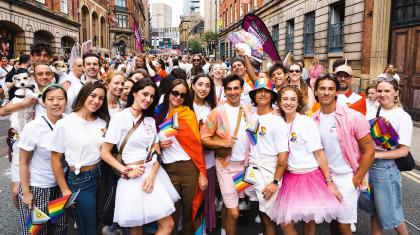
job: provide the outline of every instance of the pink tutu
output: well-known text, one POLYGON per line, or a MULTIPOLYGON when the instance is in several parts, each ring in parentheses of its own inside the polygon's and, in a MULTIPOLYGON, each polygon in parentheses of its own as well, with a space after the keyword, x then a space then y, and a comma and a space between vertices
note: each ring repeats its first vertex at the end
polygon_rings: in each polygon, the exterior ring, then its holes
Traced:
POLYGON ((267 214, 278 224, 288 224, 292 222, 304 221, 309 222, 313 220, 317 223, 321 223, 325 221, 329 223, 340 215, 344 209, 339 200, 329 191, 323 175, 320 169, 318 169, 311 172, 302 174, 294 174, 289 172, 285 172, 279 194, 273 206, 267 214))

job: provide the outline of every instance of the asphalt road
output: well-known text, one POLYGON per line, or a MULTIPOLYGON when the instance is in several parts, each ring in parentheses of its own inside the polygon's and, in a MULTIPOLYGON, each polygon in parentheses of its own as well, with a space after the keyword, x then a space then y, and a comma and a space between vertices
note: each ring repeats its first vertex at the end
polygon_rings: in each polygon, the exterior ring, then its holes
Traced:
MULTIPOLYGON (((3 118, 0 118, 0 235, 19 235, 19 224, 18 211, 12 206, 10 195, 10 164, 5 157, 7 153, 7 147, 5 143, 5 136, 9 125, 7 119, 3 118)), ((406 221, 420 228, 420 172, 415 170, 409 173, 403 173, 403 194, 404 212, 406 221)), ((255 223, 254 220, 256 210, 249 210, 242 213, 239 222, 238 234, 247 235, 254 235, 262 233, 261 225, 255 223)), ((357 225, 357 232, 354 234, 370 234, 370 223, 369 216, 359 209, 359 217, 357 225)), ((322 224, 317 226, 317 233, 321 235, 330 234, 328 228, 328 224, 322 224)), ((411 225, 407 225, 409 229, 410 234, 420 234, 420 231, 416 229, 411 225)), ((72 235, 78 233, 70 226, 68 234, 72 235)), ((391 230, 384 233, 385 234, 396 234, 391 230)), ((217 231, 209 234, 220 234, 219 227, 217 231)))

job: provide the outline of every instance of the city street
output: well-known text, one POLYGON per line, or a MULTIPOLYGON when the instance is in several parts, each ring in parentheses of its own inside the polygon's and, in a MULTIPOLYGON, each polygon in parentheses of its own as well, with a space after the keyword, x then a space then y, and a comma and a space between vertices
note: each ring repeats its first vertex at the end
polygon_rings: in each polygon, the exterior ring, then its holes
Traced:
MULTIPOLYGON (((0 161, 0 218, 0 235, 10 235, 19 234, 19 223, 18 212, 12 205, 10 197, 10 164, 5 156, 7 155, 7 147, 5 143, 5 137, 8 127, 8 118, 0 118, 0 152, 1 156, 0 161)), ((404 211, 405 217, 407 222, 420 228, 420 218, 419 214, 420 202, 420 173, 418 170, 414 170, 408 173, 403 173, 403 191, 404 211)), ((254 235, 262 233, 261 226, 254 223, 255 209, 242 214, 239 221, 239 227, 238 234, 249 235, 254 235)), ((357 232, 354 234, 370 234, 370 224, 368 215, 359 209, 359 222, 357 225, 357 232)), ((328 226, 325 224, 318 226, 318 234, 329 234, 328 226)), ((407 224, 410 234, 420 234, 420 231, 416 230, 413 226, 407 224)), ((417 141, 414 138, 420 134, 420 128, 416 127, 414 135, 413 134, 413 143, 417 141)), ((70 235, 77 234, 71 225, 68 234, 70 235)), ((384 234, 394 234, 394 231, 389 231, 384 234)), ((419 157, 419 152, 413 152, 415 156, 419 157)), ((220 234, 219 227, 218 230, 212 234, 220 234)), ((218 223, 220 226, 220 221, 218 223)))

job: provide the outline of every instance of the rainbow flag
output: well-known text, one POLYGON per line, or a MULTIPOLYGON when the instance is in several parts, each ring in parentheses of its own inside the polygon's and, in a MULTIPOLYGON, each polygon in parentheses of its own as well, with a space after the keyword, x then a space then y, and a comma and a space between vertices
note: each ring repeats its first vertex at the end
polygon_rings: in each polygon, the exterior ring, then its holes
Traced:
POLYGON ((159 125, 160 133, 164 134, 167 138, 171 137, 176 135, 179 129, 178 115, 176 112, 172 117, 161 124, 159 125))
POLYGON ((370 185, 368 181, 368 177, 366 176, 365 176, 362 181, 358 188, 361 193, 365 196, 368 201, 370 201, 372 200, 372 196, 371 189, 370 185))
POLYGON ((148 147, 147 148, 147 155, 145 161, 146 162, 152 160, 153 155, 155 152, 155 148, 154 148, 156 141, 156 135, 155 135, 152 141, 148 147))
POLYGON ((75 201, 80 192, 80 188, 77 192, 73 193, 72 193, 65 206, 65 208, 69 208, 75 201))
POLYGON ((48 205, 49 214, 51 218, 51 222, 53 223, 58 219, 64 214, 65 210, 64 210, 67 203, 67 202, 72 195, 73 194, 68 194, 70 195, 64 196, 62 197, 49 202, 48 205))
POLYGON ((258 119, 250 123, 247 127, 246 132, 249 138, 252 145, 256 145, 258 140, 258 133, 259 125, 259 121, 258 119))
POLYGON ((379 146, 383 147, 385 149, 390 149, 393 147, 398 145, 399 137, 398 133, 396 131, 392 125, 389 121, 382 117, 378 117, 369 121, 369 122, 371 126, 371 135, 376 145, 379 146))
POLYGON ((41 230, 42 226, 42 224, 36 224, 32 223, 32 218, 33 210, 28 214, 26 218, 25 223, 27 229, 31 235, 36 235, 41 230))
POLYGON ((246 183, 248 182, 243 181, 245 175, 245 171, 246 170, 242 171, 233 176, 233 180, 236 188, 238 193, 239 192, 240 192, 251 186, 253 184, 246 183))
POLYGON ((50 219, 50 217, 39 209, 40 208, 34 207, 31 212, 32 217, 31 220, 32 224, 36 224, 37 225, 45 223, 50 219))

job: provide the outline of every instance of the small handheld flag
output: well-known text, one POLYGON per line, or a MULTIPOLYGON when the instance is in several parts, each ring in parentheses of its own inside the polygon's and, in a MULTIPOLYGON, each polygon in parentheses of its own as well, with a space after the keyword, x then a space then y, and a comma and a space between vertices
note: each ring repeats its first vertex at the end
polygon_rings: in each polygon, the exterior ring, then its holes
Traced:
POLYGON ((167 138, 171 137, 176 135, 179 129, 178 115, 176 112, 172 117, 161 124, 159 125, 160 133, 164 134, 167 138))
POLYGON ((237 192, 241 192, 251 186, 253 184, 248 183, 244 181, 243 180, 245 175, 245 171, 242 171, 233 176, 233 179, 237 192))
POLYGON ((49 214, 51 218, 51 222, 53 223, 63 215, 65 211, 64 211, 66 204, 68 200, 71 196, 71 194, 68 195, 49 202, 48 205, 49 214))
POLYGON ((249 138, 251 143, 256 146, 258 138, 259 121, 258 119, 250 123, 247 127, 246 132, 249 138))
POLYGON ((80 192, 80 188, 77 192, 73 193, 72 193, 65 206, 65 208, 69 208, 75 201, 80 192))
POLYGON ((382 117, 378 117, 369 121, 369 122, 371 126, 371 135, 376 145, 379 146, 383 147, 385 149, 389 149, 393 147, 398 145, 399 137, 398 133, 396 131, 392 125, 389 121, 382 117))
POLYGON ((146 162, 150 161, 151 160, 152 160, 153 155, 155 152, 155 148, 154 148, 156 141, 156 135, 155 135, 152 141, 148 147, 147 150, 147 155, 145 161, 146 162))
POLYGON ((243 181, 247 183, 252 184, 252 185, 257 183, 257 179, 255 175, 254 170, 252 166, 248 166, 245 170, 243 181))
POLYGON ((27 229, 31 235, 36 235, 41 230, 42 226, 42 224, 35 224, 32 222, 32 218, 33 210, 27 215, 25 222, 25 225, 27 229))
POLYGON ((32 224, 39 225, 47 222, 50 218, 50 217, 39 209, 40 208, 34 207, 31 212, 32 218, 32 224))

